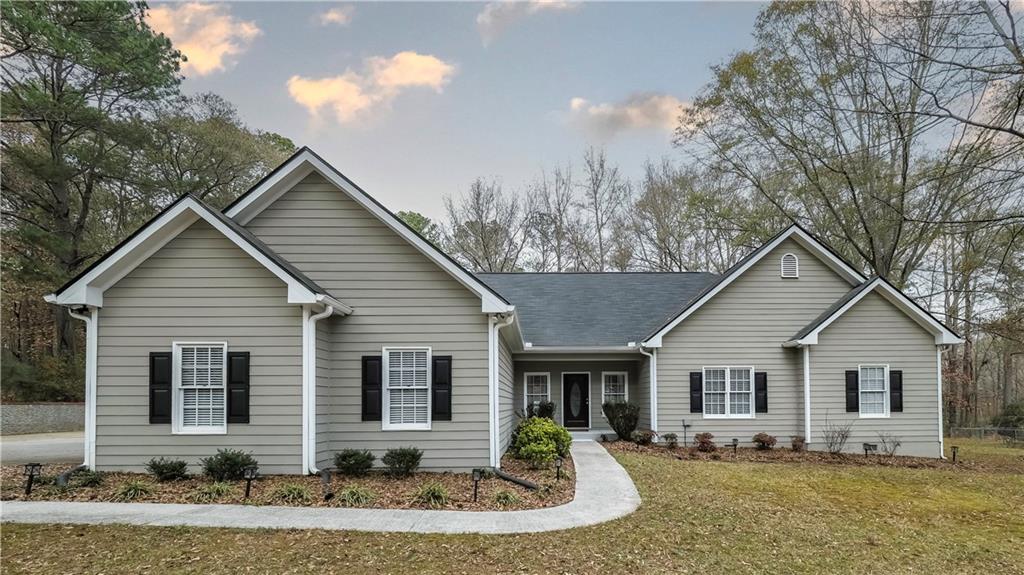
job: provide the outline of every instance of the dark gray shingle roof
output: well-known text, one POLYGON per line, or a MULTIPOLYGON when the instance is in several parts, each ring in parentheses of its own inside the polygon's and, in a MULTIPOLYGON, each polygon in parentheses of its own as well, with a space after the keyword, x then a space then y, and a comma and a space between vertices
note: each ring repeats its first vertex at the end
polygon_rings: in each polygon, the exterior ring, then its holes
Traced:
POLYGON ((701 272, 676 273, 479 273, 475 275, 515 305, 524 340, 535 346, 624 346, 629 342, 638 341, 680 310, 718 276, 701 272))

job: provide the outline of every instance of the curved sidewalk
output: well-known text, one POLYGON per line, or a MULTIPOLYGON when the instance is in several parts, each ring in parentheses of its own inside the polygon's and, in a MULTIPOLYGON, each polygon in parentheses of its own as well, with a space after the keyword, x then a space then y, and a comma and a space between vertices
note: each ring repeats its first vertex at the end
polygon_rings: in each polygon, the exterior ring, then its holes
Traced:
POLYGON ((632 513, 640 505, 640 497, 629 475, 600 444, 593 441, 575 441, 571 451, 576 471, 576 491, 573 501, 557 507, 523 511, 493 512, 407 510, 228 505, 159 504, 151 503, 34 502, 5 501, 0 508, 0 522, 23 523, 120 524, 155 526, 178 526, 287 529, 320 529, 388 532, 505 534, 553 531, 603 523, 632 513))

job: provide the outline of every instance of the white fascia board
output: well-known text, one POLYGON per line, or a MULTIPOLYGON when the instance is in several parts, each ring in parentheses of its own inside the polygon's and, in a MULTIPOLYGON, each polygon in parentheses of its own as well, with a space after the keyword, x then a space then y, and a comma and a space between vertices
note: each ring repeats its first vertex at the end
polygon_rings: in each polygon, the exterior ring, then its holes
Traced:
POLYGON ((335 169, 309 150, 303 150, 271 177, 262 183, 238 203, 227 210, 225 214, 243 226, 247 224, 275 200, 308 175, 315 171, 345 193, 422 253, 447 272, 468 289, 481 298, 481 312, 486 313, 511 313, 515 307, 505 302, 474 276, 454 264, 435 247, 401 223, 398 219, 361 191, 353 188, 352 184, 335 169))
POLYGON ((711 290, 660 330, 641 344, 647 348, 657 348, 662 347, 662 338, 679 324, 766 256, 787 239, 792 238, 820 258, 832 269, 852 285, 857 285, 867 279, 861 273, 849 266, 818 241, 794 224, 767 244, 758 249, 758 254, 735 270, 711 290))
POLYGON ((525 355, 558 354, 565 353, 639 353, 637 346, 529 346, 517 354, 525 355))

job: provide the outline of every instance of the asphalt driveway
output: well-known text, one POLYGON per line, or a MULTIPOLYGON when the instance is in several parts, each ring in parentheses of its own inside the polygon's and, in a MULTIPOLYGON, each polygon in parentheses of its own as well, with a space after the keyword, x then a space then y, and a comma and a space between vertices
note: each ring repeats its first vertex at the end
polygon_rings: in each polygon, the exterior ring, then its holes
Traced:
POLYGON ((4 465, 16 465, 30 462, 49 463, 80 463, 83 459, 84 453, 83 432, 69 432, 4 436, 0 437, 0 462, 4 465))

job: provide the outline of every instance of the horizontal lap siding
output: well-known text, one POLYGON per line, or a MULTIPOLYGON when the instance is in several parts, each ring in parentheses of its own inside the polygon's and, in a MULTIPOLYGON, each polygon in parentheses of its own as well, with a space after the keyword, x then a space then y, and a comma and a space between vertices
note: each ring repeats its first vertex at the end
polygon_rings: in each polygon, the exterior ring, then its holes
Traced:
POLYGON ((99 315, 97 410, 97 467, 103 470, 141 470, 148 459, 161 456, 187 459, 191 464, 223 447, 252 451, 266 473, 297 473, 301 471, 301 315, 299 306, 288 304, 285 284, 206 223, 198 221, 106 291, 99 315), (230 350, 251 352, 251 423, 228 425, 227 435, 172 435, 170 424, 148 424, 148 358, 151 351, 171 351, 173 341, 201 341, 227 341, 230 350))
POLYGON ((331 335, 331 326, 336 318, 329 316, 318 321, 316 325, 316 342, 317 346, 316 367, 316 461, 319 468, 333 467, 333 455, 330 441, 328 416, 330 412, 331 394, 331 369, 332 347, 330 339, 331 335))
POLYGON ((852 434, 846 447, 847 451, 860 452, 864 442, 879 443, 878 433, 888 433, 898 437, 902 444, 896 454, 940 457, 938 414, 936 348, 933 336, 878 294, 873 293, 868 295, 821 333, 817 344, 811 348, 812 404, 812 442, 814 448, 823 450, 822 435, 827 419, 830 424, 852 423, 852 434), (889 418, 860 418, 858 413, 846 413, 845 408, 845 370, 857 370, 859 364, 888 364, 890 368, 903 371, 904 412, 891 414, 889 418))
POLYGON ((634 388, 630 390, 630 402, 637 404, 640 409, 640 416, 638 425, 640 429, 651 429, 650 404, 650 360, 645 356, 640 363, 637 378, 637 384, 634 388))
MULTIPOLYGON (((603 414, 601 405, 602 391, 601 372, 628 372, 627 393, 630 402, 635 402, 635 395, 637 391, 638 371, 638 362, 634 360, 594 361, 569 361, 522 359, 515 363, 515 409, 520 412, 525 412, 525 373, 549 373, 550 381, 551 401, 555 402, 555 420, 561 424, 563 420, 562 373, 586 372, 590 374, 589 400, 590 404, 590 429, 609 430, 610 426, 603 414)), ((641 405, 641 411, 648 409, 641 405)))
POLYGON ((499 421, 500 447, 502 454, 508 446, 515 420, 514 381, 514 364, 509 347, 503 336, 499 338, 499 371, 498 375, 499 393, 499 421))
POLYGON ((734 437, 747 444, 755 433, 765 432, 778 437, 781 442, 788 441, 789 436, 803 433, 802 414, 803 399, 802 360, 799 350, 783 348, 782 344, 849 290, 851 286, 808 251, 792 240, 786 240, 663 337, 663 347, 658 350, 658 433, 676 432, 682 437, 682 419, 692 426, 686 431, 690 440, 695 433, 711 432, 718 442, 727 442, 734 437), (703 419, 701 413, 690 413, 689 388, 689 373, 715 366, 751 367, 768 373, 768 412, 756 414, 754 419, 703 419), (780 275, 780 259, 785 252, 798 255, 800 278, 783 280, 780 275))
POLYGON ((339 299, 354 308, 352 316, 330 319, 330 388, 324 403, 329 451, 345 448, 371 449, 379 458, 387 448, 411 445, 424 449, 423 466, 430 469, 465 469, 489 465, 487 317, 481 311, 480 299, 352 199, 318 175, 311 175, 288 191, 246 226, 250 231, 339 299), (430 346, 434 355, 453 355, 453 420, 433 422, 431 431, 382 431, 380 422, 361 422, 361 356, 380 355, 384 346, 430 346))

